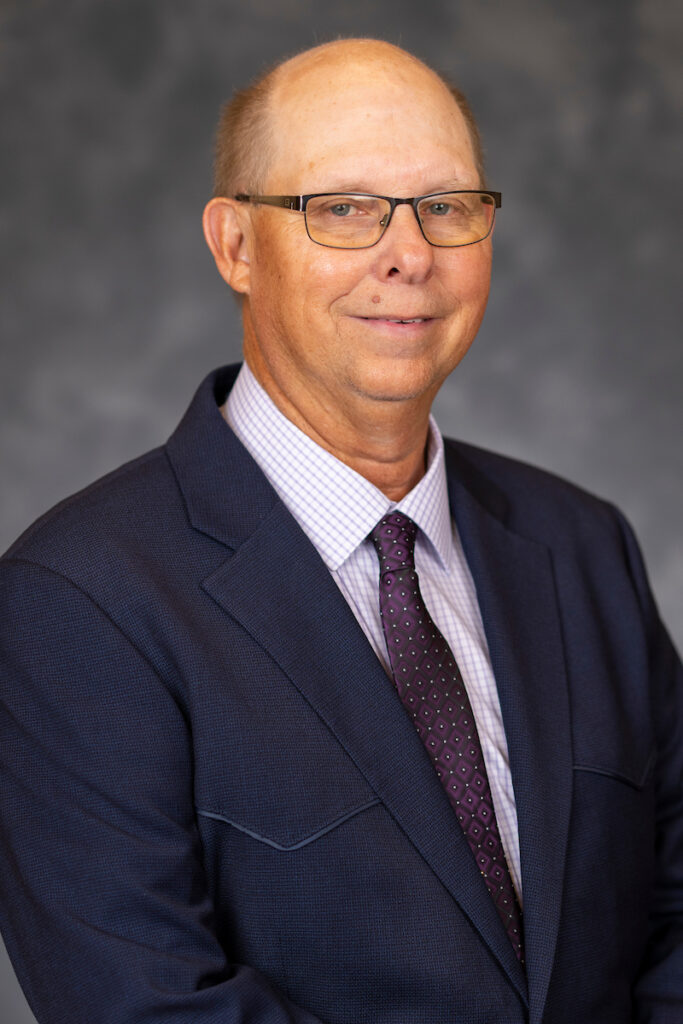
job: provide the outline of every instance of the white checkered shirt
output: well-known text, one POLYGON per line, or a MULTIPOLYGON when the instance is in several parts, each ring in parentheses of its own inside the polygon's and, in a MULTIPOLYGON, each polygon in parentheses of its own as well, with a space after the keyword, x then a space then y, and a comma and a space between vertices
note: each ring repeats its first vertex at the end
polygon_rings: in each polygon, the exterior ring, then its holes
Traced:
POLYGON ((480 737, 499 829, 515 888, 521 902, 520 863, 516 808, 509 767, 508 751, 497 691, 474 585, 449 508, 442 437, 432 417, 430 423, 427 473, 399 503, 392 502, 373 484, 314 442, 280 412, 245 363, 223 408, 225 418, 318 551, 390 678, 391 673, 379 610, 379 566, 376 550, 367 536, 384 514, 398 508, 419 526, 414 558, 422 595, 437 626, 451 646, 467 688, 480 737))

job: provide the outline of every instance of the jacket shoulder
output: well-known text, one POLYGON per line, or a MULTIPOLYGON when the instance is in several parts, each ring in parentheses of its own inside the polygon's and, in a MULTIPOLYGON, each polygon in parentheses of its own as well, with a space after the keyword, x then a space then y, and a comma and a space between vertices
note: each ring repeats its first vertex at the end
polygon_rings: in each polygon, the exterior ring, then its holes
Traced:
POLYGON ((181 501, 177 485, 164 448, 159 447, 144 454, 112 471, 59 503, 36 520, 9 548, 2 560, 19 560, 36 563, 67 575, 76 575, 89 563, 104 562, 113 557, 116 550, 122 551, 135 537, 143 548, 148 541, 154 523, 163 528, 164 521, 176 514, 181 501))
POLYGON ((620 537, 624 522, 622 515, 610 502, 551 472, 512 457, 450 439, 445 439, 447 467, 450 479, 456 478, 511 527, 529 538, 556 545, 564 539, 600 534, 620 537))

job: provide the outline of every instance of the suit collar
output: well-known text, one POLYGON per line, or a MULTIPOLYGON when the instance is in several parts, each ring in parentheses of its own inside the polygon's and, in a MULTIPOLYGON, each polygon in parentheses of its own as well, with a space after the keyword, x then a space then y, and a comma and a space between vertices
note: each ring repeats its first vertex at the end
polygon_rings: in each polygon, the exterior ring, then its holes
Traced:
MULTIPOLYGON (((166 444, 166 450, 185 501, 192 526, 230 546, 248 537, 278 500, 277 495, 263 474, 257 471, 253 459, 224 420, 220 410, 237 378, 242 364, 232 364, 213 371, 202 381, 181 421, 166 444)), ((468 493, 477 505, 503 523, 508 517, 508 502, 502 491, 479 471, 463 446, 447 442, 446 462, 451 506, 460 493, 468 493)))
POLYGON ((253 533, 279 500, 265 476, 257 470, 251 457, 237 439, 219 411, 238 374, 239 364, 220 368, 206 377, 199 387, 186 413, 167 443, 166 450, 184 500, 191 526, 232 548, 236 548, 253 533))

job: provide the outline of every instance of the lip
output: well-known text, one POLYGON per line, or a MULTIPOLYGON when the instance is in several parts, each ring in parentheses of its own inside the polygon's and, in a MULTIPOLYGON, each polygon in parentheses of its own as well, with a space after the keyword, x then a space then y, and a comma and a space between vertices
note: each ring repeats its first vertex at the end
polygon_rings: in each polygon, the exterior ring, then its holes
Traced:
POLYGON ((356 315, 354 319, 360 320, 365 323, 380 327, 395 328, 416 329, 423 328, 434 322, 436 318, 432 317, 418 316, 370 316, 356 315))
POLYGON ((409 315, 401 314, 397 314, 395 315, 385 315, 381 316, 373 315, 374 316, 356 315, 361 319, 373 321, 387 321, 391 322, 408 321, 408 322, 413 321, 426 322, 434 318, 418 314, 409 315))
POLYGON ((436 318, 430 317, 411 318, 407 317, 385 317, 355 315, 351 318, 363 325, 363 329, 375 336, 398 340, 400 338, 415 341, 431 333, 436 318))

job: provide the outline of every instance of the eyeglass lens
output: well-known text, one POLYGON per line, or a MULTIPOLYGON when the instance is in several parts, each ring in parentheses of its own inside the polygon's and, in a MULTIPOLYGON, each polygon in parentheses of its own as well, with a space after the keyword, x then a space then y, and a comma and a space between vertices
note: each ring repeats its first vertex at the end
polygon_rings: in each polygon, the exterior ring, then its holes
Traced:
MULTIPOLYGON (((312 197, 308 202, 305 213, 308 232, 313 241, 333 247, 348 248, 360 248, 375 244, 384 232, 391 216, 391 205, 387 200, 377 197, 358 195, 341 194, 337 195, 312 197)), ((495 213, 495 201, 485 193, 444 193, 423 198, 418 204, 417 211, 424 235, 431 244, 438 246, 456 246, 472 244, 485 238, 491 230, 495 213)))

